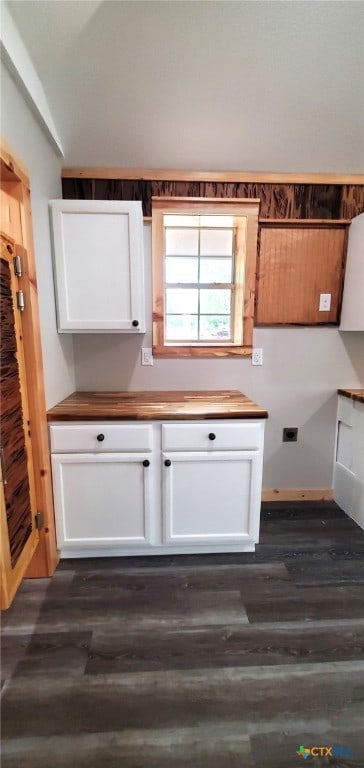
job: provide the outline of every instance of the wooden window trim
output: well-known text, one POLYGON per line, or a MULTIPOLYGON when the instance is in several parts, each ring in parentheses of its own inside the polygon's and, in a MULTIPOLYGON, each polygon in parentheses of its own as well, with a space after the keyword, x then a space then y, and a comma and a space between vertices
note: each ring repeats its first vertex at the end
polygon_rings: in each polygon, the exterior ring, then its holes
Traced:
POLYGON ((259 199, 223 198, 225 199, 182 197, 152 197, 152 266, 153 288, 153 356, 174 358, 197 357, 207 358, 211 357, 248 356, 252 354, 257 246, 259 203, 259 199), (167 213, 180 214, 184 213, 207 214, 227 214, 246 217, 246 241, 238 245, 237 270, 237 285, 243 285, 243 295, 236 300, 236 306, 241 309, 235 313, 234 334, 238 338, 238 323, 243 332, 243 345, 239 343, 228 345, 174 345, 166 344, 164 338, 164 325, 165 309, 164 304, 163 249, 163 215, 167 213), (242 250, 246 244, 245 261, 243 261, 242 250))

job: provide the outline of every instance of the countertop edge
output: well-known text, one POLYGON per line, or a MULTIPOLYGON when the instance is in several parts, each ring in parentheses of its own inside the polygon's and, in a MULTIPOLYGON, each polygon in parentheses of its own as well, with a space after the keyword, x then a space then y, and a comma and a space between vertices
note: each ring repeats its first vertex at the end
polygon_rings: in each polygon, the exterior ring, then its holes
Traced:
POLYGON ((339 388, 337 392, 338 392, 338 395, 343 396, 349 399, 353 400, 357 402, 364 403, 364 390, 358 389, 352 388, 354 389, 346 388, 339 388))
POLYGON ((169 413, 145 415, 138 415, 134 414, 126 415, 104 413, 94 414, 82 414, 76 413, 72 414, 68 413, 56 412, 51 409, 47 413, 47 422, 62 421, 70 422, 75 421, 98 421, 102 420, 109 421, 172 421, 216 420, 229 419, 245 420, 248 419, 268 419, 269 414, 266 410, 254 411, 247 411, 240 413, 195 413, 191 414, 169 413))

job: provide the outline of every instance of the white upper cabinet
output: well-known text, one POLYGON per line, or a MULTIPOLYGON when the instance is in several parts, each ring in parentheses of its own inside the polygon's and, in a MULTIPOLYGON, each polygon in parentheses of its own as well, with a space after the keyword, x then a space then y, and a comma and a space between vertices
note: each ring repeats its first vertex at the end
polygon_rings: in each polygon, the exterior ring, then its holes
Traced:
POLYGON ((110 332, 145 333, 144 273, 143 264, 143 219, 141 203, 136 201, 52 200, 50 204, 54 251, 55 287, 59 332, 110 332))
POLYGON ((364 331, 364 212, 353 219, 350 225, 344 288, 341 317, 340 330, 345 331, 364 331))

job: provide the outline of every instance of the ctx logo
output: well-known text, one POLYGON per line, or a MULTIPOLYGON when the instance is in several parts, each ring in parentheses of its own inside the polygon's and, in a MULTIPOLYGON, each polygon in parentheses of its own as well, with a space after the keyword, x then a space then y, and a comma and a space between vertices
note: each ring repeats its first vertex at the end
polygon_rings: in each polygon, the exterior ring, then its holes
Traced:
POLYGON ((311 756, 314 757, 339 756, 344 757, 353 757, 353 752, 351 748, 346 748, 341 746, 335 747, 320 746, 316 746, 309 748, 305 748, 302 744, 296 753, 306 759, 311 756))

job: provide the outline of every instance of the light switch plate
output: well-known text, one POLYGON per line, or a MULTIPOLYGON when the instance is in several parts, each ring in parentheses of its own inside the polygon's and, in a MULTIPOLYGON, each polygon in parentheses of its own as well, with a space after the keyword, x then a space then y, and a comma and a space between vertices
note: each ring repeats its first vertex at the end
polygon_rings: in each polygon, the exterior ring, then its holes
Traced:
POLYGON ((331 305, 331 294, 327 294, 321 293, 320 296, 319 307, 319 311, 330 311, 331 305))

